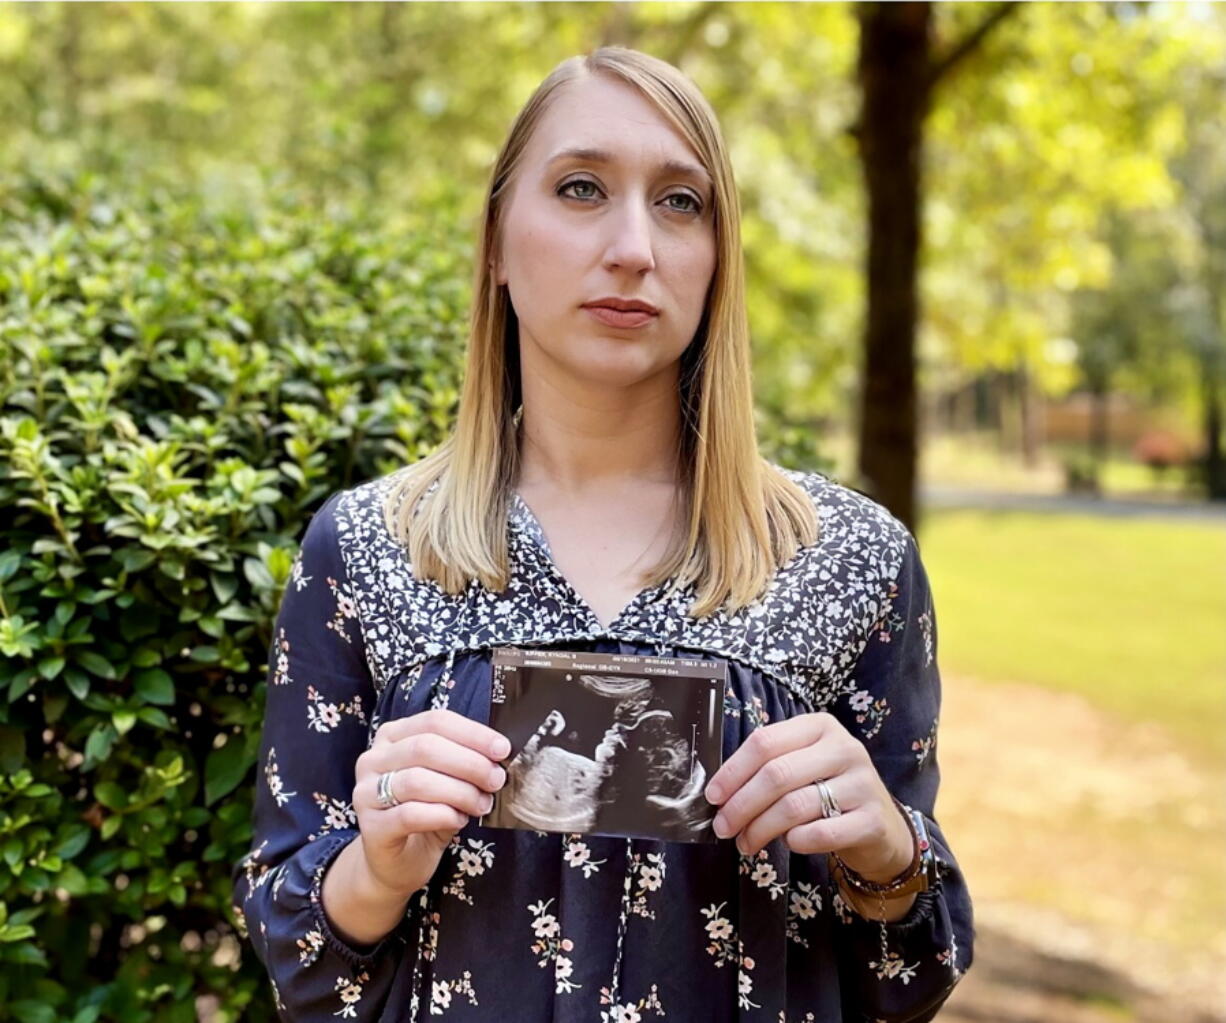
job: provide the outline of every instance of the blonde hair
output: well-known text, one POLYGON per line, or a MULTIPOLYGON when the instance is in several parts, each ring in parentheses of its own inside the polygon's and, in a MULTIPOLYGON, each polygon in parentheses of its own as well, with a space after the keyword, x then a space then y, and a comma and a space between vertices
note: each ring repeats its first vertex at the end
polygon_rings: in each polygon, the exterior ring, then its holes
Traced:
POLYGON ((696 85, 672 64, 630 48, 607 46, 562 61, 540 84, 516 117, 492 170, 475 270, 467 361, 456 423, 450 436, 431 453, 404 469, 383 508, 388 530, 407 550, 416 578, 435 580, 447 593, 458 594, 474 579, 496 593, 506 588, 510 576, 506 522, 519 465, 516 413, 521 403, 517 322, 506 287, 494 284, 491 261, 497 251, 502 211, 510 183, 536 126, 559 87, 589 74, 610 74, 638 88, 688 142, 713 180, 717 262, 702 321, 681 359, 679 398, 682 404, 681 471, 682 527, 658 564, 644 576, 645 586, 696 584, 690 615, 701 618, 724 605, 735 611, 759 598, 775 573, 804 545, 816 542, 819 522, 811 497, 759 454, 755 430, 739 206, 731 164, 715 115, 696 85))

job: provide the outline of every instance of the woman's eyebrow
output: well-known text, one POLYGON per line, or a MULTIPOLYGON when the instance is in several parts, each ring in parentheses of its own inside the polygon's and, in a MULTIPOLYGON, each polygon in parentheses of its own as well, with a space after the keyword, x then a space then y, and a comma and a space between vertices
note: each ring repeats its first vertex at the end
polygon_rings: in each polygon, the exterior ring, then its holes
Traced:
MULTIPOLYGON (((571 147, 556 152, 546 162, 546 167, 565 160, 572 160, 591 163, 607 164, 615 162, 614 154, 604 149, 584 147, 571 147)), ((678 160, 666 160, 659 165, 661 171, 685 175, 710 185, 710 179, 705 170, 696 164, 678 160)))

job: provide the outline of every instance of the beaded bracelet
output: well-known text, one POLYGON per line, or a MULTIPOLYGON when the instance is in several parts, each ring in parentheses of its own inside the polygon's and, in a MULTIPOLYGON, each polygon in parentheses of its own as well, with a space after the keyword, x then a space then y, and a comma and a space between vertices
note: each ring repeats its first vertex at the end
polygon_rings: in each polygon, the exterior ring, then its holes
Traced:
POLYGON ((895 797, 891 797, 905 821, 912 836, 914 853, 911 862, 902 874, 886 883, 871 881, 849 867, 835 851, 830 854, 836 865, 834 872, 842 875, 850 888, 863 895, 876 895, 886 898, 900 897, 910 891, 904 892, 898 891, 907 886, 920 873, 924 865, 924 854, 928 845, 927 841, 920 835, 910 810, 895 797))
POLYGON ((866 896, 876 895, 881 911, 879 921, 881 945, 881 959, 877 966, 879 977, 886 977, 889 963, 888 934, 886 920, 886 899, 928 889, 932 884, 936 873, 932 850, 922 818, 895 797, 891 797, 907 822, 912 835, 915 850, 911 863, 902 875, 887 883, 873 882, 854 871, 834 852, 827 854, 833 862, 830 871, 839 887, 866 896))

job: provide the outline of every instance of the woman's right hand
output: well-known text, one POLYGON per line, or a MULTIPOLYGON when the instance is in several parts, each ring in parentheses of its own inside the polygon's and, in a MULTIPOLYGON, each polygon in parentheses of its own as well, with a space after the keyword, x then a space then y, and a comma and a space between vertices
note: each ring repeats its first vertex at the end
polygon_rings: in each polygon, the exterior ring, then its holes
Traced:
POLYGON ((356 759, 353 798, 364 859, 371 877, 381 887, 406 899, 428 882, 453 836, 475 816, 486 814, 493 802, 492 794, 504 786, 507 772, 497 763, 510 753, 510 742, 494 729, 449 710, 436 709, 385 722, 377 729, 373 744, 356 759), (392 791, 401 805, 382 808, 376 801, 378 775, 393 770, 392 791))

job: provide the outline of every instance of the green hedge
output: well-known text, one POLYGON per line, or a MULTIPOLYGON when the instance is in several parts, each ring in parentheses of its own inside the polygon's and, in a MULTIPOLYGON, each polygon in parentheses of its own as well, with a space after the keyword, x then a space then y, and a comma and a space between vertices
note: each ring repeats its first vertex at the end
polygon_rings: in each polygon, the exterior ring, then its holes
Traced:
POLYGON ((434 202, 430 218, 348 208, 317 208, 289 193, 256 209, 211 209, 204 199, 157 190, 120 196, 85 174, 74 178, 4 181, 0 197, 0 772, 0 1020, 195 1020, 201 994, 226 1018, 272 1019, 267 980, 253 954, 235 936, 229 870, 246 853, 271 622, 308 516, 332 490, 387 472, 435 446, 454 413, 464 340, 471 244, 457 229, 453 204, 434 202))

